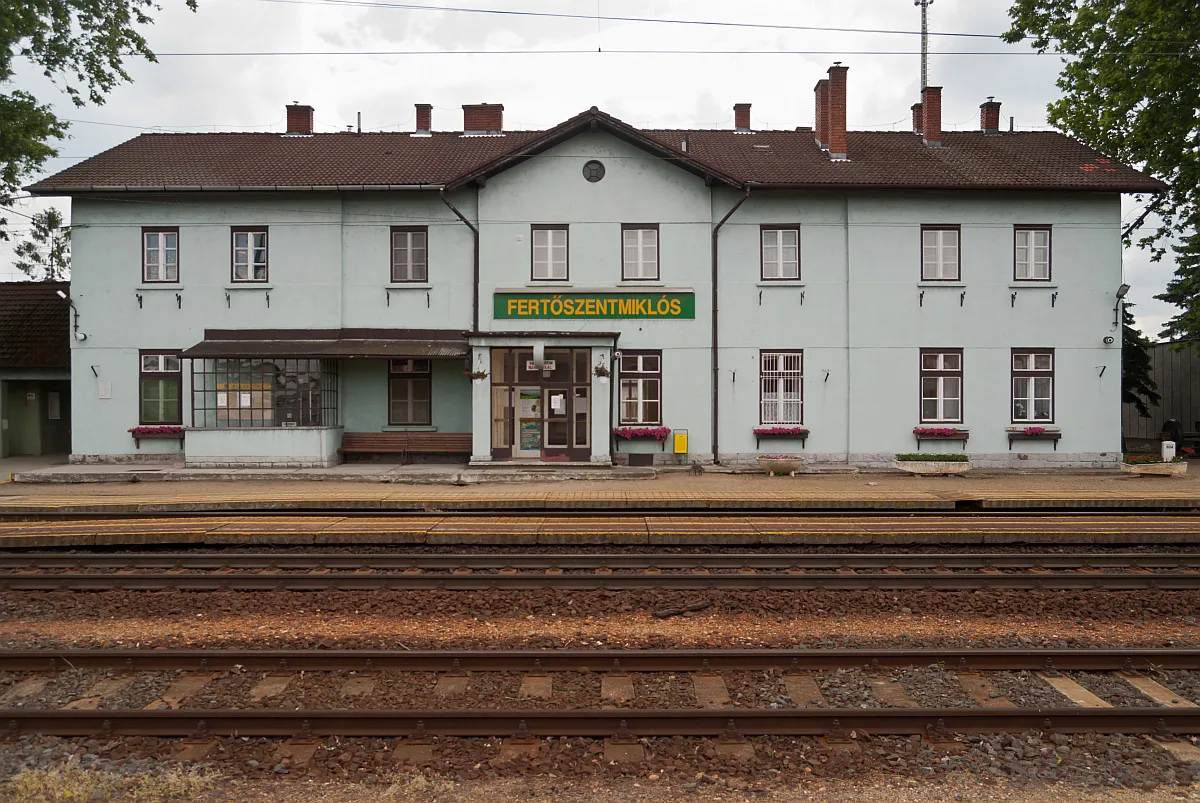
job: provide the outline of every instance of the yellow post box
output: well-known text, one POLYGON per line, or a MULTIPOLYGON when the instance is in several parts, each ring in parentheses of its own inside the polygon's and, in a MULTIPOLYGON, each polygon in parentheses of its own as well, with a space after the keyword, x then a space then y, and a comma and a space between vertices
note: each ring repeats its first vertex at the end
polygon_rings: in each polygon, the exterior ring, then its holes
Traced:
POLYGON ((688 430, 676 430, 673 434, 673 452, 677 455, 688 454, 688 430))

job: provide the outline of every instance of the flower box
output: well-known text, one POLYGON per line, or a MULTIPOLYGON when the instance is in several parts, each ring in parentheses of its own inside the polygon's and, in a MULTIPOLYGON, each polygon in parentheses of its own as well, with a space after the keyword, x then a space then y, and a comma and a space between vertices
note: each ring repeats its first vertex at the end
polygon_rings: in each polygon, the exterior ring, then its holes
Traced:
POLYGON ((1008 428, 1007 432, 1010 452, 1014 442, 1028 440, 1043 440, 1052 442, 1054 450, 1057 451, 1057 444, 1063 435, 1058 427, 1040 426, 1015 426, 1008 428))
POLYGON ((756 440, 756 449, 760 447, 762 439, 797 439, 801 441, 801 448, 805 448, 809 430, 799 426, 778 425, 757 426, 752 430, 756 440))
POLYGON ((969 437, 969 430, 965 428, 951 427, 918 426, 913 428, 913 433, 916 439, 919 452, 922 441, 943 440, 960 441, 964 450, 969 437))
POLYGON ((140 449, 140 439, 173 439, 178 440, 182 443, 184 439, 184 429, 180 426, 139 426, 128 429, 135 441, 135 448, 140 449))
POLYGON ((660 445, 660 451, 665 451, 665 443, 671 432, 669 427, 631 427, 616 427, 612 431, 614 438, 614 447, 618 452, 620 440, 651 439, 658 441, 660 445))
POLYGON ((1178 476, 1186 473, 1188 464, 1181 458, 1176 458, 1169 462, 1164 462, 1160 457, 1152 455, 1144 456, 1126 456, 1121 465, 1123 472, 1140 475, 1159 476, 1178 476))
POLYGON ((757 457, 758 463, 770 477, 776 474, 787 474, 794 477, 797 471, 802 471, 804 466, 803 458, 793 455, 769 455, 757 457))
POLYGON ((953 475, 966 473, 971 470, 972 466, 966 454, 897 454, 893 462, 894 467, 908 473, 920 475, 953 475))

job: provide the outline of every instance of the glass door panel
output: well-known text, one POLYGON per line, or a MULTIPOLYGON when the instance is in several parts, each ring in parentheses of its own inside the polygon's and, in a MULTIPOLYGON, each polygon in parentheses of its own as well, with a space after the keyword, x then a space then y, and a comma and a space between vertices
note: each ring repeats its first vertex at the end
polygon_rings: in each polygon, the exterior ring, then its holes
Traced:
POLYGON ((547 396, 547 401, 545 413, 545 448, 550 449, 568 449, 570 436, 569 387, 552 387, 543 389, 547 396))
POLYGON ((513 420, 512 388, 504 386, 491 387, 491 408, 492 416, 491 445, 492 449, 510 449, 512 445, 513 420))
POLYGON ((517 443, 514 450, 516 457, 540 457, 543 446, 543 428, 542 389, 538 387, 522 387, 517 389, 515 402, 517 411, 516 421, 517 425, 517 443))
POLYGON ((573 446, 578 449, 587 449, 590 445, 590 409, 589 388, 585 386, 578 386, 574 388, 573 411, 573 446))

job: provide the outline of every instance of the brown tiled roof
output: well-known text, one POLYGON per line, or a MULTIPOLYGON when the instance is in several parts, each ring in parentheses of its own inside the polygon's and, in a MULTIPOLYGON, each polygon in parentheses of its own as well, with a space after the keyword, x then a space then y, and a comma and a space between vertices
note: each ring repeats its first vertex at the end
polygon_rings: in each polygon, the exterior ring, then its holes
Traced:
POLYGON ((68 302, 57 296, 56 291, 69 292, 69 283, 49 282, 13 282, 0 284, 0 369, 23 368, 68 368, 70 364, 70 327, 68 302))
POLYGON ((925 147, 919 136, 905 132, 848 132, 848 161, 834 162, 816 146, 811 130, 761 131, 750 134, 719 130, 639 130, 593 108, 547 131, 510 131, 501 136, 464 136, 455 132, 436 132, 427 138, 403 133, 339 133, 297 137, 274 134, 224 133, 202 134, 144 134, 35 184, 29 190, 43 195, 122 190, 443 186, 493 174, 586 128, 602 129, 720 182, 803 188, 986 189, 1094 190, 1118 192, 1159 192, 1166 188, 1161 182, 1129 167, 1115 163, 1077 141, 1056 132, 1021 132, 984 135, 980 132, 945 132, 941 148, 925 147), (690 146, 682 150, 685 134, 690 146))

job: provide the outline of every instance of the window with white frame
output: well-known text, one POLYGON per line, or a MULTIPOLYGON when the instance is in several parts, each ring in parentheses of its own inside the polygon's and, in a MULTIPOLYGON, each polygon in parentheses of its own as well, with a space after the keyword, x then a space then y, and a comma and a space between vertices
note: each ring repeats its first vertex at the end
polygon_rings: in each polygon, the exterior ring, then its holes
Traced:
POLYGON ((233 228, 232 233, 233 242, 232 281, 237 282, 267 282, 267 240, 268 234, 266 228, 261 228, 233 228))
POLYGON ((799 228, 771 228, 763 227, 761 231, 761 278, 766 280, 800 279, 799 252, 799 228))
POLYGON ((144 425, 167 424, 181 424, 181 372, 180 359, 177 353, 162 353, 140 352, 139 387, 139 422, 144 425))
POLYGON ((1049 281, 1051 273, 1051 258, 1050 253, 1051 231, 1048 227, 1017 227, 1015 231, 1014 276, 1015 280, 1034 281, 1049 281))
POLYGON ((178 263, 178 227, 170 228, 143 228, 143 281, 148 283, 157 282, 179 282, 178 263))
POLYGON ((531 275, 533 280, 542 281, 565 281, 569 278, 568 255, 568 231, 567 227, 535 226, 532 230, 532 262, 531 275))
POLYGON ((1053 422, 1054 362, 1054 352, 1049 350, 1012 350, 1012 419, 1014 423, 1037 422, 1053 422))
POLYGON ((921 403, 920 422, 925 423, 962 423, 963 371, 963 355, 961 350, 922 349, 920 355, 920 371, 921 403))
POLYGON ((623 351, 620 360, 620 424, 625 425, 661 425, 661 351, 623 351))
POLYGON ((762 351, 760 355, 760 424, 803 424, 803 351, 762 351))
POLYGON ((927 281, 956 281, 960 279, 960 231, 958 227, 940 226, 923 226, 921 230, 922 246, 922 268, 921 279, 927 281))
POLYGON ((623 225, 622 231, 623 271, 622 276, 623 280, 657 280, 659 276, 659 258, 658 237, 659 233, 657 225, 642 225, 623 225))
POLYGON ((424 282, 428 281, 427 258, 427 227, 391 227, 392 245, 391 280, 396 283, 413 282, 424 282))

